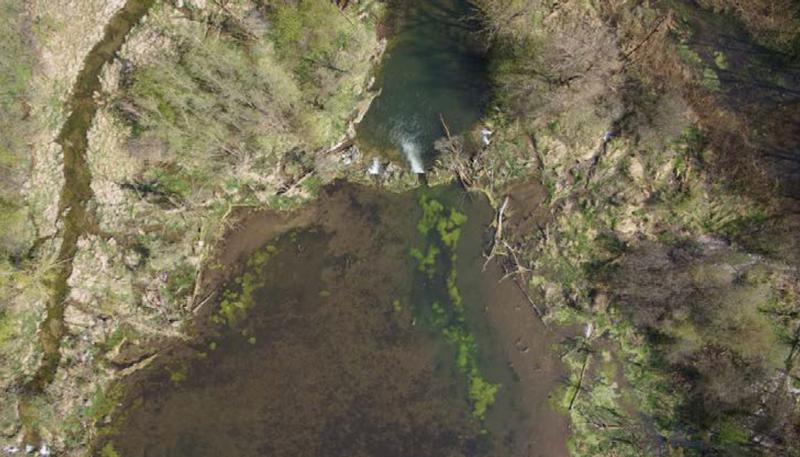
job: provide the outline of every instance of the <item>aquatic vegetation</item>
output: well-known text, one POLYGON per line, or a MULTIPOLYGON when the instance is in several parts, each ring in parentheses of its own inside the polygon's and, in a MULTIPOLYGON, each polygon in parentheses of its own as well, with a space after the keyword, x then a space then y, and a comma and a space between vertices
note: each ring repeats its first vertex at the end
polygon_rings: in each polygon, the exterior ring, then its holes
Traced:
POLYGON ((449 218, 441 218, 437 221, 436 228, 441 240, 445 246, 452 250, 454 249, 457 242, 460 237, 460 230, 459 226, 466 222, 466 216, 451 208, 450 214, 449 218))
POLYGON ((457 273, 453 267, 448 275, 447 282, 447 287, 448 295, 454 308, 458 311, 458 317, 462 317, 461 315, 463 312, 463 301, 459 290, 457 284, 457 273))
POLYGON ((473 335, 466 330, 463 325, 449 325, 442 330, 444 337, 456 348, 456 364, 460 371, 466 375, 468 386, 468 394, 473 407, 473 416, 479 419, 483 419, 488 408, 493 404, 500 385, 488 382, 481 374, 478 365, 477 347, 473 335))
POLYGON ((419 271, 424 273, 431 279, 440 276, 445 278, 447 299, 434 301, 430 304, 431 324, 440 331, 445 339, 456 350, 456 366, 466 378, 469 398, 472 408, 472 416, 482 421, 488 408, 493 404, 500 385, 489 382, 482 376, 479 366, 477 345, 466 321, 463 299, 457 285, 458 274, 455 266, 457 258, 456 247, 461 235, 461 226, 467 222, 467 216, 453 207, 448 208, 440 201, 422 194, 418 200, 423 211, 417 226, 418 231, 427 244, 425 255, 416 247, 411 250, 411 255, 417 262, 419 271), (440 252, 446 255, 439 256, 440 252))
POLYGON ((729 67, 729 62, 726 55, 723 51, 714 51, 714 61, 717 67, 721 70, 727 70, 729 67))
POLYGON ((488 408, 494 403, 497 392, 500 388, 500 384, 494 384, 487 381, 481 376, 477 369, 472 369, 469 373, 468 377, 469 387, 469 396, 473 406, 473 416, 480 419, 483 419, 488 408))
POLYGON ((417 248, 412 248, 410 251, 411 256, 417 261, 419 271, 427 274, 430 279, 436 274, 436 267, 437 257, 440 251, 435 245, 429 245, 425 255, 417 248))
POLYGON ((188 367, 186 364, 182 363, 172 368, 166 368, 169 374, 169 378, 172 383, 177 385, 181 383, 187 379, 188 373, 188 367))
POLYGON ((120 457, 120 455, 117 451, 112 442, 107 442, 103 447, 100 452, 101 457, 120 457))
POLYGON ((225 324, 231 328, 243 320, 249 308, 253 307, 253 293, 263 285, 262 269, 277 250, 276 245, 270 244, 251 255, 247 262, 245 273, 234 280, 233 284, 224 291, 217 312, 210 317, 211 322, 217 324, 225 324))
POLYGON ((417 225, 417 229, 422 236, 427 236, 432 229, 437 226, 437 224, 440 219, 445 208, 440 202, 424 195, 421 195, 419 201, 423 213, 417 225))

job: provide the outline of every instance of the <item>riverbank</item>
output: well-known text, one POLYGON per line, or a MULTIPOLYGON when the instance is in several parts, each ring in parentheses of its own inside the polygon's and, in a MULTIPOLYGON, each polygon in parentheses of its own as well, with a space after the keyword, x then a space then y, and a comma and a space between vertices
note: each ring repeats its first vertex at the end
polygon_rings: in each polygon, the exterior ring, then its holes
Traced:
POLYGON ((559 4, 535 1, 519 2, 512 9, 502 2, 479 2, 488 19, 487 32, 492 38, 493 77, 497 95, 494 112, 483 121, 493 130, 491 145, 478 149, 479 132, 448 143, 441 166, 457 174, 462 182, 490 193, 498 212, 498 239, 492 252, 526 288, 547 322, 583 326, 584 337, 564 341, 559 353, 572 372, 561 390, 559 406, 572 420, 571 455, 706 455, 794 455, 798 419, 797 320, 793 310, 797 305, 797 237, 788 233, 797 223, 791 148, 800 143, 785 127, 800 113, 794 93, 798 81, 791 54, 757 46, 736 18, 713 14, 688 2, 671 2, 658 6, 559 4), (514 183, 528 180, 545 190, 546 198, 533 224, 514 227, 513 219, 530 211, 526 204, 514 204, 514 183), (761 135, 759 119, 771 124, 769 135, 761 135), (749 70, 768 67, 779 79, 749 70))
POLYGON ((12 300, 2 315, 4 332, 2 341, 4 398, 2 412, 4 444, 45 446, 61 455, 79 455, 94 435, 95 428, 116 407, 111 381, 146 364, 165 340, 185 338, 184 323, 192 313, 196 273, 224 226, 222 222, 232 207, 262 205, 287 208, 314 197, 320 186, 351 165, 340 152, 323 154, 342 141, 369 103, 370 74, 384 47, 375 30, 382 8, 374 2, 360 2, 340 11, 332 4, 282 12, 245 2, 235 8, 191 2, 158 2, 128 35, 111 23, 107 36, 117 41, 101 40, 103 28, 114 16, 129 17, 122 2, 99 8, 89 4, 59 8, 34 4, 17 13, 33 24, 37 55, 34 99, 29 99, 37 120, 50 116, 38 132, 33 170, 23 187, 31 190, 23 204, 37 230, 28 257, 13 266, 11 287, 2 292, 12 300), (238 137, 232 130, 194 131, 192 144, 185 143, 190 128, 170 121, 207 125, 201 114, 219 114, 220 104, 229 103, 225 112, 236 119, 213 119, 217 125, 255 121, 259 103, 294 103, 293 118, 260 119, 253 126, 280 142, 264 145, 264 137, 238 137), (292 27, 269 33, 264 26, 272 20, 290 27, 298 21, 330 24, 302 50, 290 50, 292 27), (225 71, 250 71, 255 68, 263 79, 261 93, 293 99, 241 99, 252 87, 238 86, 237 74, 226 80, 225 71), (58 198, 50 199, 53 212, 40 204, 43 195, 57 196, 63 186, 67 195, 81 191, 81 201, 61 200, 67 223, 57 222, 58 198), (206 80, 193 99, 180 98, 187 76, 206 80), (76 14, 98 25, 98 33, 73 33, 83 22, 69 19, 76 14), (66 128, 63 142, 55 139, 70 115, 83 131, 66 128), (302 61, 293 57, 317 50, 326 60, 302 61), (196 73, 221 59, 228 60, 213 73, 196 73), (78 87, 69 105, 62 85, 78 87), (200 100, 218 107, 205 112, 196 111, 200 100), (341 48, 331 48, 331 34, 339 36, 341 48), (255 150, 243 150, 241 141, 260 146, 255 150), (62 97, 62 106, 45 105, 62 97), (52 297, 46 314, 43 297, 52 297), (89 84, 99 75, 101 86, 89 84), (321 161, 309 171, 307 162, 321 161), (50 72, 63 65, 70 71, 50 72), (184 67, 173 60, 183 55, 184 67), (192 149, 192 161, 184 152, 192 149))

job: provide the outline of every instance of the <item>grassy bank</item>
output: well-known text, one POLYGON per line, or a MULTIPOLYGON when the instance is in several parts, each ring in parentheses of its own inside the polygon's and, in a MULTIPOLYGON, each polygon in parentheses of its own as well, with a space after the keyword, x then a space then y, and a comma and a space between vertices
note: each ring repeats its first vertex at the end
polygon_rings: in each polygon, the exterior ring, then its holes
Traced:
MULTIPOLYGON (((0 110, 0 218, 0 390, 11 389, 13 381, 25 373, 26 362, 21 356, 26 355, 36 332, 37 310, 32 304, 44 296, 44 288, 39 281, 47 277, 37 272, 48 271, 44 264, 40 270, 28 255, 34 244, 35 228, 31 223, 30 210, 23 188, 30 177, 31 159, 28 142, 32 127, 30 120, 31 100, 31 79, 36 60, 29 20, 24 7, 18 1, 0 1, 0 110)), ((9 433, 16 429, 16 413, 13 400, 0 406, 0 432, 9 433)))

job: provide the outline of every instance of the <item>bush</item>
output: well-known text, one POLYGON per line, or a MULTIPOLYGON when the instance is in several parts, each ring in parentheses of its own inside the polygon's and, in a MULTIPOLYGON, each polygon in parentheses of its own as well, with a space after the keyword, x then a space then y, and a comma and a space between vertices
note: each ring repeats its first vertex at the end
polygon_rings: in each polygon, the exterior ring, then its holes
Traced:
POLYGON ((792 0, 699 0, 701 5, 712 10, 735 15, 744 25, 757 41, 769 47, 798 56, 800 52, 800 4, 792 0))
POLYGON ((533 128, 541 128, 549 124, 558 126, 557 135, 572 145, 588 136, 593 139, 602 135, 621 114, 622 106, 617 97, 612 97, 609 88, 619 84, 620 56, 613 36, 600 20, 593 8, 574 4, 566 8, 537 0, 517 0, 509 2, 494 0, 482 0, 477 2, 487 16, 488 27, 494 36, 491 73, 495 88, 496 101, 502 110, 533 123, 533 128))
POLYGON ((343 136, 366 72, 366 57, 375 42, 366 20, 349 20, 330 2, 303 0, 298 2, 278 2, 262 5, 249 14, 270 25, 262 27, 224 26, 240 20, 223 10, 213 14, 205 10, 193 13, 193 22, 177 27, 166 17, 151 18, 169 39, 174 52, 165 52, 153 57, 148 64, 135 68, 117 105, 119 113, 132 124, 131 152, 158 164, 144 170, 138 179, 147 185, 191 203, 206 199, 212 192, 263 188, 273 174, 291 175, 285 160, 313 163, 311 153, 337 141, 343 136), (215 33, 206 33, 205 22, 220 23, 219 14, 226 18, 215 33))

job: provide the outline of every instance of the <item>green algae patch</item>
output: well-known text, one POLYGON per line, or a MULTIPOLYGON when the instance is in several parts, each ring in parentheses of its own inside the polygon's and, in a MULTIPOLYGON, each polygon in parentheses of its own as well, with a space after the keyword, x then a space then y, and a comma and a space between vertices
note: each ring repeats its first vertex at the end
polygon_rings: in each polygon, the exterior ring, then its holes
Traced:
POLYGON ((120 455, 114 446, 115 445, 111 442, 107 442, 103 447, 100 452, 101 457, 120 457, 120 455))
POLYGON ((440 252, 440 251, 435 245, 429 245, 425 253, 417 248, 412 248, 410 251, 411 256, 417 261, 417 267, 419 271, 424 273, 431 279, 436 273, 436 268, 437 258, 440 252))
POLYGON ((179 364, 176 366, 171 368, 167 368, 170 380, 173 384, 178 385, 185 381, 188 376, 188 366, 185 364, 179 364))
POLYGON ((245 317, 248 310, 254 305, 253 296, 254 292, 264 285, 264 276, 261 272, 272 256, 276 254, 278 250, 274 245, 270 244, 251 255, 246 264, 246 271, 240 276, 224 291, 217 311, 210 317, 210 321, 214 324, 232 327, 241 322, 245 317))
POLYGON ((439 280, 445 285, 441 299, 431 302, 427 311, 430 323, 444 338, 456 352, 456 367, 466 378, 468 395, 472 408, 472 416, 483 421, 487 410, 494 402, 501 385, 489 382, 482 374, 479 365, 478 350, 475 339, 467 324, 463 299, 458 287, 458 273, 455 266, 457 258, 456 248, 461 236, 461 228, 467 221, 467 216, 454 207, 448 206, 436 199, 423 194, 419 198, 422 214, 417 224, 417 229, 424 246, 411 248, 411 255, 417 264, 417 269, 433 281, 439 280))

